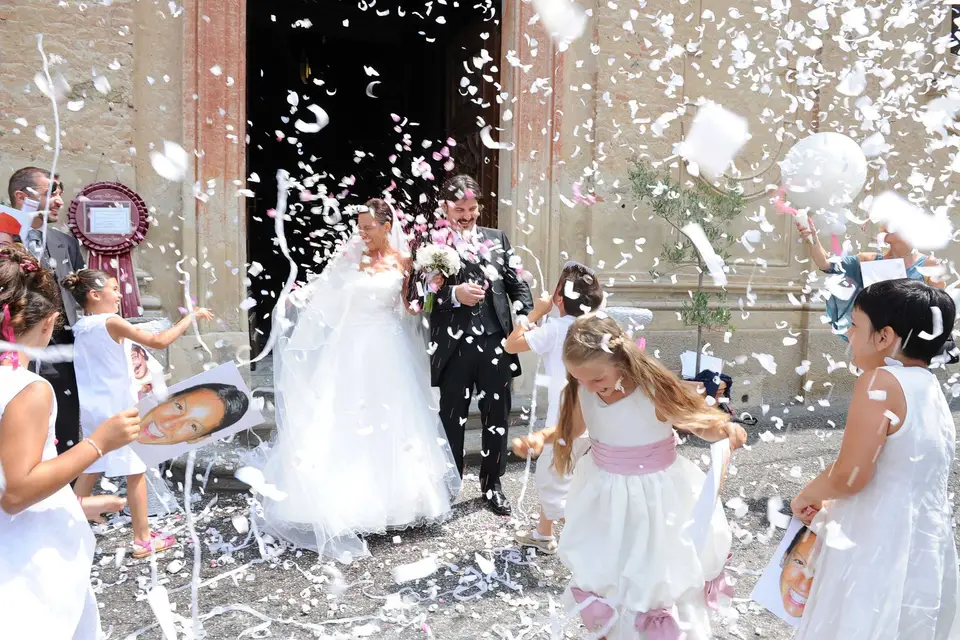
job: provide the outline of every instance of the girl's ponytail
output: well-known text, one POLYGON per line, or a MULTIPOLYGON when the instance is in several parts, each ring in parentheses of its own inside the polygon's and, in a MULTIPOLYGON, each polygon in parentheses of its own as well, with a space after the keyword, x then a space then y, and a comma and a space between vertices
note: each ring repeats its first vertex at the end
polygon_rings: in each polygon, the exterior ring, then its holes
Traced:
POLYGON ((562 391, 561 403, 559 409, 556 436, 554 442, 554 455, 553 466, 560 474, 565 475, 572 471, 573 464, 572 455, 574 437, 573 432, 575 424, 575 412, 580 411, 579 400, 579 386, 577 380, 568 373, 566 384, 562 391))

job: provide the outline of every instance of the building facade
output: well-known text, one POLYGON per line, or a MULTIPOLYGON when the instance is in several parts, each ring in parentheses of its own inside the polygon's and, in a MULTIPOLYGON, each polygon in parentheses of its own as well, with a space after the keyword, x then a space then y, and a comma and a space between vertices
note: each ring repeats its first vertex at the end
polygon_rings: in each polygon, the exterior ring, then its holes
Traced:
MULTIPOLYGON (((779 180, 777 163, 794 140, 812 131, 840 131, 859 141, 880 130, 895 152, 872 164, 865 196, 894 188, 904 195, 926 196, 929 207, 952 206, 957 174, 949 170, 956 144, 929 149, 932 135, 917 115, 931 101, 948 94, 958 61, 947 45, 951 24, 949 8, 922 7, 905 26, 881 34, 893 47, 864 44, 869 35, 845 32, 839 6, 825 12, 820 32, 811 5, 795 2, 759 14, 748 1, 634 2, 579 1, 589 14, 585 34, 567 46, 553 41, 530 1, 503 0, 498 34, 500 99, 496 137, 501 144, 497 171, 498 225, 509 232, 531 271, 535 255, 547 283, 554 283, 565 260, 578 259, 597 269, 617 306, 643 306, 655 312, 646 342, 670 368, 679 369, 680 352, 693 348, 694 329, 682 326, 676 313, 698 278, 692 267, 655 282, 649 273, 676 232, 631 198, 627 177, 634 158, 664 159, 676 179, 691 180, 673 154, 703 97, 747 117, 752 138, 737 161, 745 191, 752 196, 745 217, 729 230, 738 237, 758 224, 751 219, 762 209, 773 227, 753 253, 736 243, 727 290, 734 331, 706 334, 707 349, 730 363, 726 371, 736 377, 735 403, 751 406, 787 402, 798 396, 824 400, 853 381, 837 363, 846 361, 845 346, 822 322, 823 304, 813 299, 818 285, 808 283, 806 251, 790 219, 775 213, 766 194, 779 180), (893 83, 870 74, 866 91, 877 111, 838 90, 838 80, 859 58, 894 72, 893 83), (604 197, 593 206, 573 199, 574 183, 604 197), (753 354, 771 354, 777 363, 777 376, 762 367, 753 354), (906 43, 926 39, 922 52, 906 43)), ((183 303, 184 270, 198 304, 210 307, 220 319, 203 337, 221 361, 249 356, 250 332, 243 303, 248 297, 248 199, 260 186, 249 179, 248 48, 271 44, 250 42, 247 6, 243 0, 186 0, 181 5, 132 0, 91 3, 14 0, 1 6, 3 79, 0 89, 0 180, 23 165, 50 166, 54 125, 51 106, 32 81, 42 67, 36 34, 40 33, 52 74, 65 76, 75 110, 61 107, 62 147, 57 168, 69 197, 95 180, 116 180, 133 188, 146 200, 155 221, 136 254, 146 313, 175 317, 183 303), (165 140, 179 142, 192 156, 185 181, 169 182, 155 173, 148 154, 165 140), (108 92, 94 86, 96 76, 108 78, 108 92)), ((195 340, 183 339, 171 352, 175 378, 198 371, 206 354, 195 340)), ((850 240, 866 248, 875 229, 849 224, 850 240)), ((532 388, 531 372, 519 384, 532 388)))

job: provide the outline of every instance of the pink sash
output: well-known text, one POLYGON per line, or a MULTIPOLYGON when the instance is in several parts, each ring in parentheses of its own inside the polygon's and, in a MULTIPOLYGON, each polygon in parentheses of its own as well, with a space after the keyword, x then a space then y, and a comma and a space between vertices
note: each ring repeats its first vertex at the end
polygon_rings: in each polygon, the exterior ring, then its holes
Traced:
POLYGON ((676 442, 676 434, 671 434, 668 438, 651 444, 629 447, 620 447, 607 445, 591 438, 591 453, 598 468, 607 472, 619 475, 645 475, 664 470, 671 466, 677 459, 676 442))

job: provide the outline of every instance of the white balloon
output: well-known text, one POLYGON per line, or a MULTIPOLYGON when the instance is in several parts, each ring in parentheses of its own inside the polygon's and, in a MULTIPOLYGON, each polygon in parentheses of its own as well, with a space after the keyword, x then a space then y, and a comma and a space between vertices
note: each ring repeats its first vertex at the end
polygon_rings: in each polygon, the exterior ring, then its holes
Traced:
POLYGON ((799 210, 815 216, 814 223, 820 232, 827 235, 842 235, 845 231, 848 208, 863 189, 867 176, 867 162, 863 151, 857 143, 846 135, 833 132, 811 134, 793 146, 781 164, 783 184, 788 202, 799 210))

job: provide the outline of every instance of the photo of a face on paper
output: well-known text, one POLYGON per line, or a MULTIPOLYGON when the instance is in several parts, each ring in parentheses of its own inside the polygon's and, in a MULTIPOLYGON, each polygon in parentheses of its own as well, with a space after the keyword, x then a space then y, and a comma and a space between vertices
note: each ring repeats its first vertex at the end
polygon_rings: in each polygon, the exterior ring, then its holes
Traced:
POLYGON ((798 520, 792 519, 776 552, 755 586, 751 596, 753 600, 792 626, 798 626, 811 591, 814 576, 813 567, 813 552, 817 536, 798 520))
POLYGON ((134 402, 138 402, 152 393, 160 399, 166 398, 166 385, 164 369, 163 365, 142 346, 127 339, 124 344, 128 365, 128 370, 131 381, 131 392, 134 402))
POLYGON ((250 393, 234 364, 226 364, 171 386, 166 397, 161 399, 151 394, 137 405, 140 412, 141 428, 138 439, 131 445, 146 465, 156 464, 262 423, 264 419, 251 400, 250 393))

